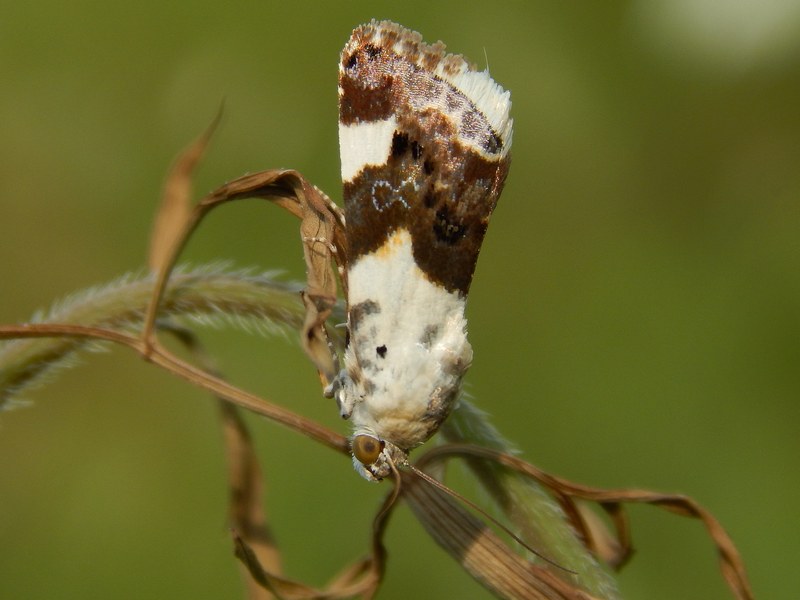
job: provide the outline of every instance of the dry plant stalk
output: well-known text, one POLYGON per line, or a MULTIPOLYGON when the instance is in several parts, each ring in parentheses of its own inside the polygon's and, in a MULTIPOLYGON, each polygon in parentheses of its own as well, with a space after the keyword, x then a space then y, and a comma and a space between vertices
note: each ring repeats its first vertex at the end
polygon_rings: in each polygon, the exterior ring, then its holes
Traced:
POLYGON ((565 599, 618 598, 615 586, 598 560, 616 568, 624 563, 630 551, 630 538, 624 503, 647 503, 703 522, 718 550, 724 576, 736 599, 753 599, 741 558, 730 539, 714 517, 688 497, 637 490, 603 490, 575 484, 541 471, 511 454, 511 449, 467 402, 463 401, 442 432, 453 443, 430 450, 417 461, 417 467, 439 474, 443 460, 461 456, 523 538, 548 560, 525 558, 454 498, 425 480, 413 469, 394 472, 392 490, 374 519, 370 555, 347 568, 323 590, 281 577, 281 556, 270 534, 263 504, 263 480, 249 435, 236 407, 259 413, 350 458, 348 439, 298 414, 232 386, 217 375, 191 332, 175 324, 174 317, 212 318, 221 313, 240 319, 267 320, 273 327, 300 330, 302 346, 315 367, 324 387, 334 379, 342 341, 325 327, 330 314, 338 314, 335 261, 346 253, 341 215, 328 198, 294 170, 274 170, 243 176, 217 189, 195 205, 191 204, 191 176, 218 120, 178 158, 167 179, 150 246, 149 262, 154 275, 140 280, 127 280, 81 299, 50 317, 52 321, 0 327, 0 339, 19 338, 0 349, 0 407, 9 406, 12 397, 88 342, 115 342, 126 346, 158 365, 217 396, 229 470, 229 512, 235 551, 249 577, 247 594, 250 599, 371 598, 377 593, 386 565, 382 537, 397 501, 404 498, 430 535, 474 578, 500 598, 565 599), (244 274, 229 274, 213 270, 194 272, 174 271, 177 258, 198 224, 213 208, 235 199, 267 198, 299 218, 308 278, 299 298, 296 289, 244 274), (155 331, 164 329, 181 340, 196 362, 190 364, 162 347, 155 331), (590 517, 579 500, 595 502, 608 514, 616 530, 613 536, 600 521, 590 517), (547 545, 547 532, 559 537, 568 551, 547 545), (547 489, 562 509, 554 508, 541 489, 547 489), (119 286, 133 286, 121 298, 115 296, 119 286))

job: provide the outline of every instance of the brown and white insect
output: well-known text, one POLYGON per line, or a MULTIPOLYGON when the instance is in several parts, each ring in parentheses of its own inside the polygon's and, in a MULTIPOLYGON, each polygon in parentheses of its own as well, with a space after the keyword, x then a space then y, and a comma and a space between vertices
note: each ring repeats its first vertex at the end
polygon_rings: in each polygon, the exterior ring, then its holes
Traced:
POLYGON ((342 52, 339 73, 339 128, 346 248, 345 268, 349 341, 344 356, 344 367, 326 391, 337 399, 341 414, 353 424, 352 448, 356 469, 369 480, 387 477, 393 466, 407 462, 408 451, 430 439, 455 406, 463 377, 472 360, 472 350, 466 336, 465 302, 489 218, 496 205, 509 168, 512 127, 510 96, 484 71, 476 71, 463 57, 444 53, 444 44, 425 45, 420 35, 390 22, 372 22, 356 29, 342 52))

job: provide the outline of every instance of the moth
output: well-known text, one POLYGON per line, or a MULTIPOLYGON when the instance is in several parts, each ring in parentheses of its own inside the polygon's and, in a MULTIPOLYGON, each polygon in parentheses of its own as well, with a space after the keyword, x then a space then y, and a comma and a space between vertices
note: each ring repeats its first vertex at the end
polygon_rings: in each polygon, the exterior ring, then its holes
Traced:
POLYGON ((430 439, 455 407, 463 378, 473 359, 466 329, 465 305, 481 245, 509 169, 512 128, 510 95, 485 72, 476 70, 463 56, 447 54, 441 42, 428 46, 417 33, 385 20, 356 27, 342 52, 339 67, 339 135, 344 206, 345 266, 348 340, 343 358, 343 367, 325 392, 336 399, 341 416, 353 424, 351 445, 355 469, 370 481, 387 477, 397 465, 407 464, 409 451, 430 439))

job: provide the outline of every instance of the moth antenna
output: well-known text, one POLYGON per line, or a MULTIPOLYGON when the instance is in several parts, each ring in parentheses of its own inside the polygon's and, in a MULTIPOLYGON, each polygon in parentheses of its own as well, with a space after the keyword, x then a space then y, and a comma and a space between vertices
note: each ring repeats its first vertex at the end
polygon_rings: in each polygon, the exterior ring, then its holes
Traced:
POLYGON ((503 531, 524 548, 547 563, 557 568, 573 575, 577 575, 577 572, 563 566, 532 548, 518 536, 502 523, 469 499, 432 477, 415 467, 414 465, 408 464, 408 468, 416 475, 428 483, 441 491, 462 502, 477 512, 503 531))

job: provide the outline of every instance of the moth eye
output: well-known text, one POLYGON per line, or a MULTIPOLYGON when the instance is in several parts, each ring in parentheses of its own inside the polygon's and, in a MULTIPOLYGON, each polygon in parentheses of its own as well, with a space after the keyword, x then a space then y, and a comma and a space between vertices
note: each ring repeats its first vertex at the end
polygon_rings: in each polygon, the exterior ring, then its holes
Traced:
POLYGON ((351 443, 352 452, 357 460, 366 466, 370 465, 376 462, 385 446, 384 442, 370 435, 359 434, 361 435, 355 435, 351 443))

